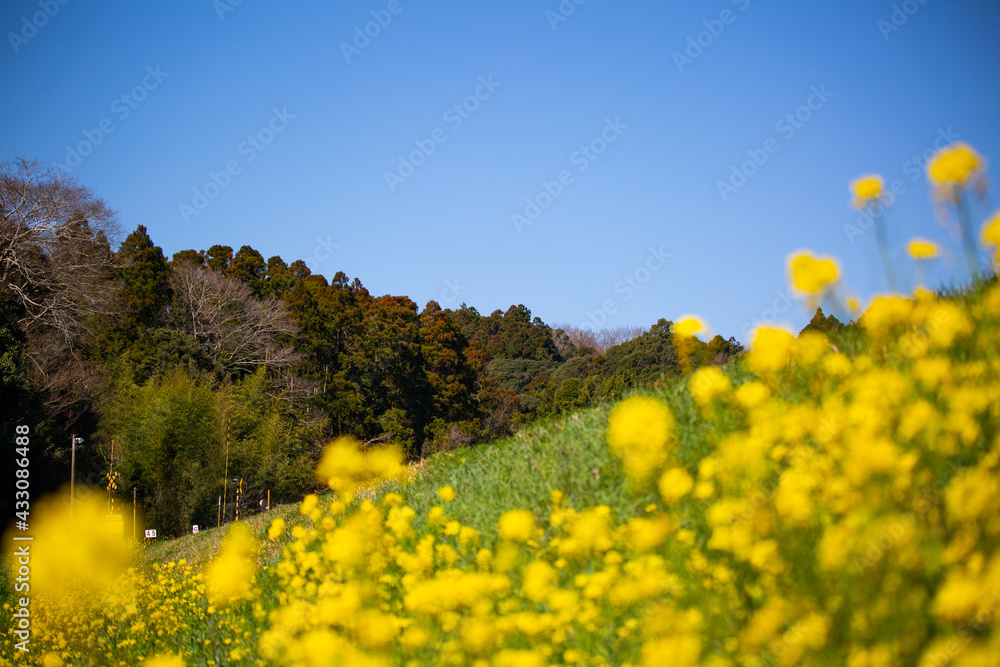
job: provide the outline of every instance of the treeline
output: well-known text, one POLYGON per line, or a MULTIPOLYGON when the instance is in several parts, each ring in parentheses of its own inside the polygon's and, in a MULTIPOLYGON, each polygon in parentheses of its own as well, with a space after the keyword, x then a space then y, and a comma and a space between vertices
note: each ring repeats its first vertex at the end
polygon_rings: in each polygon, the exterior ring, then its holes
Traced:
MULTIPOLYGON (((270 490, 272 503, 298 497, 310 487, 318 448, 330 437, 349 434, 366 443, 397 442, 411 460, 508 435, 535 419, 578 409, 641 384, 682 374, 669 321, 661 320, 650 329, 595 333, 546 325, 521 304, 485 316, 466 304, 452 311, 431 300, 422 308, 406 296, 372 296, 360 281, 338 272, 330 279, 312 274, 303 261, 264 256, 249 246, 183 250, 168 259, 141 224, 113 251, 120 234, 116 215, 96 196, 61 173, 29 161, 16 161, 0 168, 0 400, 0 427, 9 435, 17 424, 28 424, 33 434, 32 478, 36 494, 68 482, 70 437, 84 437, 77 453, 77 481, 103 487, 114 472, 119 490, 135 488, 151 524, 166 534, 185 532, 191 523, 211 524, 217 519, 219 495, 228 487, 227 513, 232 514, 234 481, 242 479, 244 508, 270 490)), ((697 342, 692 353, 694 364, 721 363, 743 351, 735 340, 718 337, 706 344, 697 342)))

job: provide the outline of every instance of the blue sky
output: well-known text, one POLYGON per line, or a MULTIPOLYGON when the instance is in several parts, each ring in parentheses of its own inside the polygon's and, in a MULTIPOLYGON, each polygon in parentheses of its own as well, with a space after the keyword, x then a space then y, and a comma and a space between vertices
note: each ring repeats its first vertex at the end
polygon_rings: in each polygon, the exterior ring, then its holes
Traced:
MULTIPOLYGON (((901 249, 915 235, 941 241, 948 252, 927 275, 933 284, 966 278, 961 248, 935 215, 919 156, 946 140, 962 139, 999 165, 1000 5, 994 0, 847 0, 835 3, 728 0, 688 3, 551 0, 459 3, 406 0, 343 3, 186 0, 153 3, 11 0, 0 9, 1 161, 18 155, 60 164, 117 210, 126 233, 142 223, 168 256, 182 249, 250 245, 266 256, 307 260, 315 273, 357 276, 373 294, 407 295, 422 306, 432 298, 451 308, 463 301, 486 313, 522 302, 546 322, 589 326, 650 325, 660 318, 699 313, 717 333, 745 341, 754 321, 777 319, 801 328, 811 314, 787 295, 785 257, 800 247, 835 256, 843 263, 843 292, 863 297, 886 290, 871 230, 852 237, 848 182, 873 171, 903 188, 888 215, 899 274, 910 281, 914 269, 901 249), (733 170, 756 155, 745 182, 731 180, 733 170), (720 194, 719 181, 740 184, 720 194)), ((1000 206, 995 189, 975 210, 977 224, 1000 206)))

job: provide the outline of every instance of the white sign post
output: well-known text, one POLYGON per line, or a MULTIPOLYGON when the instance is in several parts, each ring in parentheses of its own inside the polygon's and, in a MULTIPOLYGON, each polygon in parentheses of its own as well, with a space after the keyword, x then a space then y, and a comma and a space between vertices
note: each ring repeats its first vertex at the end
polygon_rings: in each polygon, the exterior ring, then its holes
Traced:
POLYGON ((192 525, 192 534, 197 534, 199 531, 199 526, 197 525, 192 525))
POLYGON ((145 530, 145 537, 148 539, 156 538, 156 530, 154 529, 147 529, 149 530, 145 530))

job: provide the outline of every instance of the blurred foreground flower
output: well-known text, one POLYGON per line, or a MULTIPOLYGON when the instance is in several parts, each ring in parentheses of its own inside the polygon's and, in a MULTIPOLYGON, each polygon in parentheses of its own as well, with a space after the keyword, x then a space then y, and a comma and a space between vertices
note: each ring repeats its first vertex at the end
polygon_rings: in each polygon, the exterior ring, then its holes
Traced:
POLYGON ((525 542, 531 538, 535 532, 536 526, 535 516, 533 512, 525 509, 517 509, 508 511, 501 515, 498 521, 498 527, 501 538, 515 542, 525 542))
POLYGON ((692 360, 694 344, 692 339, 697 333, 706 331, 705 323, 695 315, 684 315, 673 325, 673 342, 682 370, 686 373, 690 373, 693 369, 694 365, 692 360))
POLYGON ((933 155, 927 164, 927 176, 937 194, 950 199, 961 189, 976 185, 985 169, 986 162, 971 146, 964 142, 957 142, 943 148, 933 155))
POLYGON ((787 330, 765 326, 759 328, 755 331, 751 347, 745 358, 747 366, 754 372, 762 376, 767 376, 782 370, 787 366, 795 340, 793 334, 787 330))
POLYGON ((250 528, 245 523, 237 522, 230 527, 225 537, 219 555, 208 564, 205 569, 206 586, 210 605, 225 606, 251 597, 255 578, 258 543, 250 528))
MULTIPOLYGON (((31 543, 31 593, 48 596, 62 603, 84 604, 93 596, 110 588, 125 571, 133 554, 131 543, 107 530, 106 505, 100 493, 94 492, 80 499, 86 490, 77 489, 77 497, 71 514, 68 501, 68 490, 43 498, 32 506, 32 529, 34 539, 31 543)), ((9 563, 16 569, 17 561, 12 558, 9 563)))
POLYGON ((812 298, 820 295, 839 278, 839 267, 835 259, 827 256, 821 257, 814 257, 810 251, 804 250, 791 254, 788 259, 788 268, 790 279, 795 290, 812 298))
POLYGON ((986 161, 970 146, 964 142, 958 142, 940 149, 927 163, 927 177, 933 189, 935 197, 939 202, 955 208, 971 278, 978 272, 977 249, 972 227, 971 214, 965 192, 970 189, 981 194, 985 191, 985 181, 983 177, 986 167, 986 161))
POLYGON ((993 247, 995 260, 1000 265, 1000 210, 993 217, 984 223, 981 234, 983 242, 993 247))
POLYGON ((649 396, 633 396, 622 401, 613 408, 609 416, 606 438, 612 453, 622 461, 626 474, 633 483, 645 484, 663 467, 674 444, 674 417, 669 408, 663 401, 649 396))
POLYGON ((160 655, 152 656, 148 658, 142 663, 143 667, 186 667, 186 664, 184 660, 180 655, 174 654, 162 654, 160 655))
POLYGON ((276 540, 284 531, 286 524, 285 518, 277 517, 271 523, 267 536, 269 540, 276 540))
POLYGON ((938 245, 931 241, 919 238, 915 238, 910 240, 907 247, 907 251, 910 256, 915 259, 929 259, 937 257, 939 253, 939 249, 938 245))
POLYGON ((869 223, 874 225, 876 240, 885 276, 890 290, 896 290, 896 280, 888 242, 885 215, 885 207, 892 202, 891 193, 883 201, 884 189, 884 182, 881 176, 874 174, 870 174, 859 177, 850 183, 850 189, 853 195, 853 204, 855 209, 869 216, 869 223))
POLYGON ((705 324, 701 319, 694 315, 684 315, 674 326, 672 331, 681 336, 694 336, 705 329, 705 324))
POLYGON ((325 448, 316 472, 317 479, 329 485, 344 502, 350 502, 358 488, 363 485, 394 479, 404 479, 407 471, 403 461, 402 452, 396 447, 382 447, 362 452, 358 441, 348 435, 333 441, 325 448))
POLYGON ((881 176, 876 174, 868 174, 860 177, 851 182, 850 187, 852 193, 854 197, 853 202, 855 208, 859 209, 863 208, 869 204, 878 201, 882 195, 884 187, 884 182, 881 176))

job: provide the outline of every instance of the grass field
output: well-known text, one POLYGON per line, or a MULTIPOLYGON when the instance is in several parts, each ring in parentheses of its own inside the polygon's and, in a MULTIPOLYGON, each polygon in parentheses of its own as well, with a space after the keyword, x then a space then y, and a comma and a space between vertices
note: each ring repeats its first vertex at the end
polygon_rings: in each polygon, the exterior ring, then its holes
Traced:
POLYGON ((892 297, 872 304, 863 325, 833 340, 769 331, 742 361, 640 391, 625 400, 539 423, 503 442, 442 454, 410 470, 346 446, 325 463, 332 487, 357 500, 342 504, 332 492, 246 519, 243 533, 226 526, 149 545, 142 554, 114 555, 99 542, 82 551, 67 541, 65 523, 38 537, 32 579, 62 582, 63 598, 39 597, 33 609, 31 656, 4 647, 2 657, 13 664, 294 665, 385 664, 526 665, 563 664, 624 665, 988 665, 1000 651, 1000 521, 994 507, 1000 492, 1000 289, 993 278, 946 299, 925 292, 910 300, 892 297), (75 553, 68 572, 41 550, 75 553))

